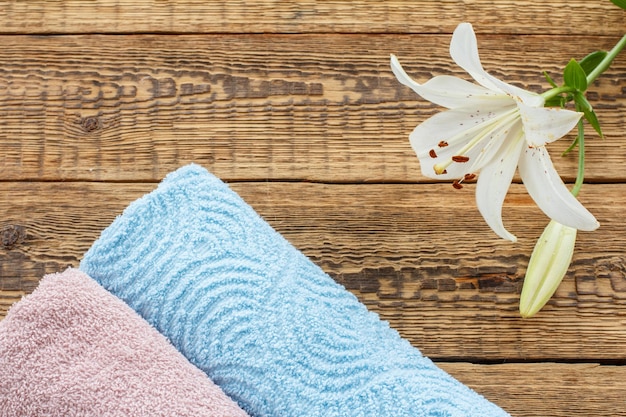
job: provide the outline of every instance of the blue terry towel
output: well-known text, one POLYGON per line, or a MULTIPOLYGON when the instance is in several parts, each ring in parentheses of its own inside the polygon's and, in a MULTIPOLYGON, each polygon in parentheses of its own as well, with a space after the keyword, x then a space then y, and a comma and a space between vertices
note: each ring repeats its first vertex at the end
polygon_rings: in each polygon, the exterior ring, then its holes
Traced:
POLYGON ((156 190, 134 202, 108 227, 85 255, 80 268, 122 299, 171 340, 174 346, 253 416, 332 417, 504 416, 509 415, 437 367, 351 294, 291 245, 225 184, 198 165, 188 165, 168 175, 156 190))

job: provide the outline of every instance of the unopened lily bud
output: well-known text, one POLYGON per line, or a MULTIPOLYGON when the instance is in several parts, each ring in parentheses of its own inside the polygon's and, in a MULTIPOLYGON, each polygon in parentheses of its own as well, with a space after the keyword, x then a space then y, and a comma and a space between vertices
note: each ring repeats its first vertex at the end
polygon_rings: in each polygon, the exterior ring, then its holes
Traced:
POLYGON ((522 289, 519 308, 521 316, 525 318, 532 317, 542 308, 553 295, 567 271, 572 259, 577 233, 577 229, 563 225, 552 220, 545 229, 536 244, 531 256, 522 289))

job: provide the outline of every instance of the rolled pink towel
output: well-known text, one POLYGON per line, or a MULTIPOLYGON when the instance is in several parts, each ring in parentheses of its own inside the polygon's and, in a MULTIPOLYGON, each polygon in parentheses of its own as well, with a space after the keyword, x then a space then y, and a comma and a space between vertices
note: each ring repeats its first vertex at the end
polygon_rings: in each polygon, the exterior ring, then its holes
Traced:
POLYGON ((45 276, 36 290, 11 308, 6 318, 0 322, 0 416, 39 416, 181 416, 242 417, 248 415, 230 399, 201 371, 190 363, 159 333, 123 302, 108 292, 84 273, 73 268, 64 272, 45 276))

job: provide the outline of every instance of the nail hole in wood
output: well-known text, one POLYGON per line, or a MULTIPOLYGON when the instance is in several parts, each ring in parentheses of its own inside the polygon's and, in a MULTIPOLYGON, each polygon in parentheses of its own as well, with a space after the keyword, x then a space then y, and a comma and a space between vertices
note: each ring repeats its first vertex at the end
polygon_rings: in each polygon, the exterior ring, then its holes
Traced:
POLYGON ((17 225, 8 225, 1 228, 0 231, 0 236, 2 247, 6 249, 10 249, 12 248, 23 239, 24 233, 24 227, 17 225))

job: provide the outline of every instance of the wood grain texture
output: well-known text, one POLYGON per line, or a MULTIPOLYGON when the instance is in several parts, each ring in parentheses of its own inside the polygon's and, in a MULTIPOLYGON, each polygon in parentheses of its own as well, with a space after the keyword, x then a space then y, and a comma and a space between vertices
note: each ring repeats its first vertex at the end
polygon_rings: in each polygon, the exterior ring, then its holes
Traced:
MULTIPOLYGON (((520 186, 513 186, 506 204, 505 218, 507 226, 519 236, 519 243, 513 244, 499 240, 491 233, 474 208, 471 185, 460 191, 446 185, 404 184, 314 184, 310 183, 251 182, 231 184, 233 188, 277 230, 308 256, 431 357, 441 360, 473 359, 478 361, 590 359, 596 361, 623 361, 626 357, 623 335, 626 322, 626 259, 623 249, 626 227, 618 218, 626 208, 625 185, 586 185, 583 200, 603 224, 595 233, 580 233, 575 257, 568 276, 549 305, 533 320, 521 320, 517 311, 521 285, 530 252, 547 221, 520 186), (602 196, 612 196, 609 204, 602 196)), ((0 182, 0 194, 11 197, 0 203, 0 212, 5 213, 2 236, 14 236, 12 245, 5 244, 0 253, 1 276, 0 305, 8 305, 18 291, 30 292, 43 274, 77 265, 82 255, 105 227, 132 201, 153 189, 155 184, 124 184, 69 182, 38 183, 0 182)))
POLYGON ((620 36, 626 21, 624 14, 607 0, 562 0, 546 2, 529 0, 514 2, 506 0, 476 1, 472 0, 404 1, 361 0, 357 1, 323 0, 289 1, 272 0, 238 1, 192 0, 163 1, 155 0, 30 0, 26 1, 0 1, 0 32, 9 33, 268 33, 428 33, 451 32, 460 21, 477 22, 480 32, 511 33, 588 33, 620 36))
POLYGON ((467 384, 489 399, 501 405, 515 417, 525 417, 550 416, 557 417, 626 416, 626 401, 623 395, 626 385, 626 366, 602 366, 593 363, 575 364, 557 364, 553 363, 529 364, 478 365, 466 363, 439 363, 437 364, 461 381, 467 384))
MULTIPOLYGON (((0 37, 0 178, 8 180, 53 180, 155 181, 188 161, 200 162, 223 179, 298 179, 328 182, 425 182, 407 138, 414 127, 439 110, 397 82, 389 67, 389 53, 397 53, 409 73, 421 81, 446 73, 469 78, 448 56, 449 36, 348 35, 170 36, 134 36, 0 37)), ((485 64, 493 73, 538 92, 548 87, 541 73, 545 69, 554 75, 574 55, 583 55, 598 47, 610 48, 615 38, 534 36, 484 36, 480 38, 485 64), (545 46, 547 42, 564 45, 546 65, 545 46)), ((623 181, 626 177, 620 163, 626 151, 625 121, 626 57, 620 56, 609 71, 590 89, 589 100, 599 111, 606 138, 603 142, 593 133, 589 135, 587 177, 590 182, 623 181)), ((564 140, 553 145, 557 170, 569 181, 575 176, 576 155, 557 157, 570 144, 564 140)))
MULTIPOLYGON (((34 289, 43 275, 76 265, 99 233, 132 201, 151 190, 169 172, 193 160, 224 179, 278 231, 442 367, 516 416, 626 416, 626 224, 623 219, 626 208, 626 53, 589 89, 588 98, 599 114, 606 139, 588 134, 586 179, 580 198, 602 223, 599 231, 579 234, 572 266, 554 298, 534 319, 522 320, 516 310, 529 254, 547 221, 516 179, 505 202, 504 223, 520 240, 515 245, 497 239, 476 212, 472 184, 459 191, 424 177, 407 137, 415 126, 440 110, 398 83, 389 69, 389 54, 396 54, 409 74, 420 83, 442 73, 469 78, 448 56, 450 34, 461 20, 474 24, 484 67, 494 75, 535 92, 545 90, 544 69, 558 81, 563 65, 596 49, 610 49, 626 30, 626 14, 606 0, 509 1, 503 0, 381 1, 377 0, 337 1, 94 0, 0 1, 0 321, 12 304, 34 289)), ((549 145, 556 167, 568 183, 575 176, 576 156, 559 157, 568 139, 549 145)))

